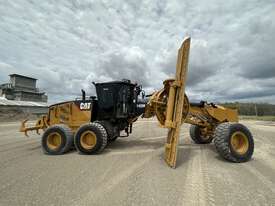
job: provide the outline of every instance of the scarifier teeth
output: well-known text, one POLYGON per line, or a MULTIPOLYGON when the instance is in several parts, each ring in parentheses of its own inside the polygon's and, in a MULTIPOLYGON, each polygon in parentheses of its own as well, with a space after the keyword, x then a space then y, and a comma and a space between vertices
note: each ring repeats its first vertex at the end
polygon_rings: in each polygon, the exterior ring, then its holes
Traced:
POLYGON ((22 121, 21 125, 20 132, 24 132, 26 134, 24 135, 28 137, 27 130, 26 126, 25 126, 27 121, 29 120, 27 119, 26 119, 22 121))
POLYGON ((23 132, 27 129, 26 128, 25 125, 28 120, 29 119, 26 119, 21 122, 21 126, 20 131, 23 132))
POLYGON ((24 131, 25 135, 25 136, 29 137, 27 133, 27 130, 24 131))

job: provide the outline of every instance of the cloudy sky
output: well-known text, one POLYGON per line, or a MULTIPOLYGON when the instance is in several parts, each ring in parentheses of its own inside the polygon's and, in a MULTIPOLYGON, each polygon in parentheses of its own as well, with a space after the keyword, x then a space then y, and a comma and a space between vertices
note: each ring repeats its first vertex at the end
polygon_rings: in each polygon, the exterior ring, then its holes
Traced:
POLYGON ((39 79, 38 86, 48 94, 50 102, 72 99, 80 95, 80 88, 86 89, 90 95, 94 92, 91 81, 99 82, 127 78, 141 83, 148 93, 162 87, 162 81, 174 75, 177 51, 184 37, 188 35, 192 38, 187 88, 188 97, 195 100, 204 99, 215 102, 226 101, 239 101, 266 102, 275 103, 275 0, 258 1, 254 0, 247 1, 193 0, 188 1, 158 0, 147 1, 127 0, 98 1, 86 0, 14 0, 10 1, 0 0, 0 83, 8 82, 8 74, 15 73, 32 76, 39 79))

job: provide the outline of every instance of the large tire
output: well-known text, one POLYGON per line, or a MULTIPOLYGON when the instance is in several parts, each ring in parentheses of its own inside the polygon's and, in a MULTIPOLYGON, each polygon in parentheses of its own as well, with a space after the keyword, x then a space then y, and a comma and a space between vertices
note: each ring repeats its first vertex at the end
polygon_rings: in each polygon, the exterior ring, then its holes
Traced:
POLYGON ((49 126, 51 127, 47 128, 42 136, 42 147, 45 154, 54 155, 60 155, 65 153, 70 150, 73 145, 73 134, 71 130, 67 125, 61 124, 56 124, 58 125, 49 126))
POLYGON ((245 162, 251 159, 252 156, 254 151, 254 142, 253 137, 249 130, 243 125, 239 123, 231 123, 227 122, 225 123, 221 123, 216 129, 214 135, 214 143, 217 150, 220 155, 225 159, 232 162, 245 162))
POLYGON ((107 133, 108 138, 108 142, 114 142, 118 137, 119 136, 115 133, 113 125, 108 121, 94 121, 97 123, 101 124, 105 129, 107 133))
POLYGON ((81 153, 86 154, 97 154, 101 152, 106 147, 107 143, 107 134, 106 130, 100 123, 96 122, 91 122, 93 123, 88 123, 81 126, 80 126, 75 135, 74 140, 75 146, 77 150, 81 153))
POLYGON ((118 137, 119 136, 115 136, 110 139, 108 139, 108 143, 109 141, 110 143, 116 141, 118 137))
POLYGON ((213 138, 212 136, 203 136, 201 133, 200 127, 196 125, 191 125, 190 128, 189 132, 190 134, 191 139, 197 144, 208 144, 212 142, 213 138))

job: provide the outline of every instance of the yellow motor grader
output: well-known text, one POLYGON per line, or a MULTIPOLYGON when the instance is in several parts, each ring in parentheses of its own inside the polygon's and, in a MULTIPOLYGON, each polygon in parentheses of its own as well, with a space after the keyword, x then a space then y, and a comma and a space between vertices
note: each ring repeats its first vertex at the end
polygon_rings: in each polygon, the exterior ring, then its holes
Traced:
POLYGON ((46 154, 55 155, 59 155, 65 153, 74 146, 80 153, 89 154, 98 154, 105 148, 108 142, 115 141, 118 137, 127 136, 132 132, 132 124, 141 116, 145 118, 157 117, 161 127, 168 128, 168 133, 165 148, 165 160, 170 167, 175 168, 177 156, 177 147, 179 139, 181 124, 186 123, 191 124, 190 131, 190 136, 195 144, 207 144, 213 141, 218 152, 224 159, 234 162, 244 162, 250 159, 254 150, 254 143, 253 138, 249 130, 243 125, 238 122, 238 115, 237 111, 214 104, 203 101, 196 103, 189 102, 187 95, 185 93, 185 86, 187 75, 189 51, 191 39, 189 37, 184 39, 183 43, 178 51, 178 54, 175 78, 163 81, 163 89, 162 89, 146 97, 141 85, 133 84, 130 80, 115 81, 100 83, 92 83, 95 84, 97 96, 86 97, 85 91, 82 90, 82 98, 71 101, 54 104, 49 107, 48 114, 39 119, 33 127, 26 127, 25 124, 27 120, 23 121, 20 130, 27 135, 27 132, 33 130, 43 130, 42 141, 42 148, 46 154))

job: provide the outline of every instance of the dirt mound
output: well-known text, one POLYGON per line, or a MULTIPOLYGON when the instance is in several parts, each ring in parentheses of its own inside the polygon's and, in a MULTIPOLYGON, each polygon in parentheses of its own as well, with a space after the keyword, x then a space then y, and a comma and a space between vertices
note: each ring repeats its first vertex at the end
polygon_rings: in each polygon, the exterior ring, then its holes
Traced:
POLYGON ((6 122, 17 121, 21 121, 25 119, 34 120, 43 115, 44 114, 34 114, 30 112, 27 112, 19 108, 14 108, 4 109, 0 107, 0 122, 6 122))

